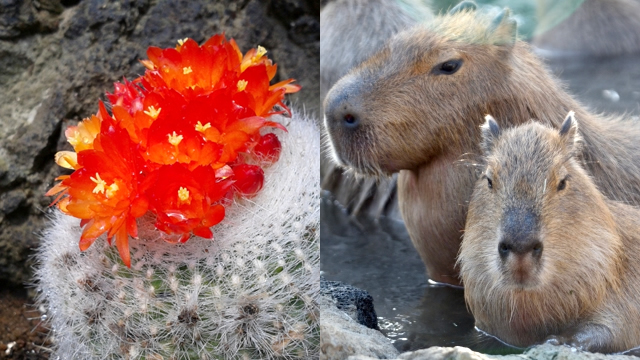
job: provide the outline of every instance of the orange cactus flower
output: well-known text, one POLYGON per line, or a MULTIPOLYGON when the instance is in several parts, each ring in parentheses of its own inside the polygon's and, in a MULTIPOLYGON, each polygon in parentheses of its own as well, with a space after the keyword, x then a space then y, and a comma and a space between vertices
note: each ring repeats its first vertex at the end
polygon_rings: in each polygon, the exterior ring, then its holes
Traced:
POLYGON ((64 133, 75 151, 62 151, 56 154, 56 164, 74 170, 73 174, 57 177, 60 182, 47 191, 46 196, 57 196, 53 203, 62 211, 80 219, 83 230, 79 248, 84 251, 99 237, 105 233, 110 245, 113 238, 124 263, 130 267, 129 236, 137 238, 137 219, 149 212, 155 214, 155 227, 164 233, 165 240, 172 242, 185 242, 193 235, 213 239, 212 227, 224 219, 226 206, 230 206, 234 197, 251 197, 261 190, 264 180, 263 167, 278 160, 281 145, 275 133, 264 133, 265 127, 286 130, 281 124, 267 120, 268 116, 282 112, 273 109, 276 104, 288 110, 282 102, 285 94, 298 91, 300 87, 292 84, 292 78, 270 86, 277 68, 268 58, 264 48, 251 49, 243 56, 234 40, 227 41, 224 35, 215 35, 200 46, 191 39, 180 40, 176 47, 164 49, 149 47, 147 54, 149 59, 141 61, 147 69, 144 75, 134 80, 115 84, 114 92, 106 94, 111 104, 111 115, 100 101, 98 113, 67 129, 64 133))

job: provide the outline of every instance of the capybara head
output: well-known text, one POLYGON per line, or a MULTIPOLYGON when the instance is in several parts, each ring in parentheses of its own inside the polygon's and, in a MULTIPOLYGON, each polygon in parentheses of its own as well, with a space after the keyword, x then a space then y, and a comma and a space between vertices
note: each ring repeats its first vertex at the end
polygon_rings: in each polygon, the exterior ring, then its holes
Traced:
POLYGON ((387 174, 404 169, 412 169, 428 161, 446 148, 454 148, 464 142, 477 140, 477 127, 480 123, 468 125, 469 114, 481 108, 486 114, 486 104, 497 98, 509 98, 510 54, 516 42, 516 24, 506 9, 494 17, 477 11, 472 3, 464 2, 445 15, 439 16, 429 23, 401 32, 390 39, 381 50, 341 79, 329 92, 325 101, 325 124, 333 147, 334 157, 338 162, 366 174, 387 174))
POLYGON ((479 328, 497 336, 514 345, 523 346, 529 345, 574 324, 578 318, 599 304, 611 283, 617 281, 616 265, 621 245, 614 220, 604 199, 576 157, 581 147, 577 121, 571 112, 558 130, 533 122, 502 131, 490 115, 481 129, 485 162, 481 178, 477 182, 470 202, 464 236, 458 260, 465 289, 465 297, 479 328))

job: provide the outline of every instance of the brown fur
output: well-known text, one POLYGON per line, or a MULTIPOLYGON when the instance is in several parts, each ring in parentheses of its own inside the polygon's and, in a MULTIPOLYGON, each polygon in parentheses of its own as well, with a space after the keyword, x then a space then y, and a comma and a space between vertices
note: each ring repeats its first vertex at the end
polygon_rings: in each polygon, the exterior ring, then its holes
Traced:
POLYGON ((532 122, 503 132, 496 138, 488 151, 484 173, 492 182, 491 189, 486 178, 478 179, 469 206, 469 211, 459 259, 462 278, 465 285, 465 299, 476 320, 477 327, 515 346, 528 346, 542 341, 551 335, 550 342, 565 343, 590 351, 619 352, 640 345, 640 256, 640 209, 609 200, 602 195, 581 164, 574 128, 571 133, 563 135, 554 129, 532 122), (504 238, 505 211, 510 207, 528 207, 532 204, 534 211, 540 214, 537 223, 539 238, 543 246, 539 260, 525 263, 524 269, 512 266, 518 258, 512 252, 504 260, 499 254, 499 244, 504 238), (526 281, 518 280, 514 269, 522 270, 526 275, 526 281), (560 181, 566 178, 566 186, 559 188, 560 181))
POLYGON ((466 215, 466 208, 476 177, 473 167, 456 166, 457 161, 465 154, 478 154, 479 128, 485 114, 491 113, 506 127, 521 124, 533 118, 545 124, 555 124, 572 108, 581 121, 585 146, 582 155, 589 171, 604 194, 613 199, 640 205, 640 128, 620 118, 592 114, 569 95, 532 52, 528 45, 511 37, 514 23, 506 18, 491 31, 494 21, 471 10, 438 17, 429 26, 419 26, 396 35, 380 51, 340 80, 328 94, 325 103, 325 122, 336 159, 344 165, 364 174, 385 175, 399 171, 398 194, 401 211, 412 240, 426 265, 431 279, 455 284, 459 282, 455 262, 466 215), (457 72, 451 75, 433 74, 430 70, 447 60, 460 59, 464 62, 457 72), (355 114, 360 122, 357 128, 346 128, 343 124, 345 114, 355 114))

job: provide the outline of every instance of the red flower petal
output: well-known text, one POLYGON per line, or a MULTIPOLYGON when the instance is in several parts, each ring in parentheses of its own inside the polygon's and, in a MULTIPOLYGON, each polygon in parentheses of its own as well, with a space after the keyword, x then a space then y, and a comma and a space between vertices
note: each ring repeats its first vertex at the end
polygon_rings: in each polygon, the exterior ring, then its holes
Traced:
POLYGON ((243 195, 249 197, 255 195, 262 188, 264 180, 264 171, 257 165, 239 164, 233 168, 234 174, 234 189, 243 195))
POLYGON ((277 161, 279 158, 282 146, 279 140, 276 135, 272 133, 268 133, 260 138, 260 139, 254 148, 254 153, 266 161, 273 162, 277 161))

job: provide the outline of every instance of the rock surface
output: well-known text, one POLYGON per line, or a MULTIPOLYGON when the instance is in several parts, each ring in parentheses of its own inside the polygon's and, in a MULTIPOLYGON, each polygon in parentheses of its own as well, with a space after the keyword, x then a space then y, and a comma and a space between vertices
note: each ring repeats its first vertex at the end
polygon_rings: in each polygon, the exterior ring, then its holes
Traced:
POLYGON ((374 308, 372 296, 366 291, 338 281, 328 281, 321 277, 320 284, 320 289, 322 294, 333 298, 338 309, 344 312, 360 324, 375 330, 380 330, 378 325, 377 316, 374 308))
POLYGON ((63 129, 98 111, 98 100, 105 99, 104 93, 113 91, 113 82, 123 78, 132 79, 143 73, 144 69, 138 60, 146 58, 146 48, 151 45, 162 47, 174 46, 177 39, 189 37, 201 43, 213 34, 223 32, 236 40, 243 51, 261 44, 269 51, 269 56, 279 66, 275 81, 294 77, 304 90, 288 99, 309 111, 319 113, 319 0, 274 0, 270 1, 144 0, 115 1, 83 0, 4 0, 0 9, 0 280, 21 285, 30 279, 29 254, 38 244, 38 234, 44 225, 44 213, 52 199, 43 196, 62 172, 53 162, 54 152, 71 147, 66 143, 63 129))
POLYGON ((364 359, 383 359, 394 358, 398 355, 398 351, 394 348, 390 341, 381 332, 366 327, 358 323, 348 315, 336 307, 335 300, 328 296, 324 295, 320 299, 319 303, 320 307, 320 360, 341 360, 345 359, 351 355, 360 354, 365 356, 364 359))
MULTIPOLYGON (((638 359, 637 357, 624 355, 608 355, 593 353, 581 352, 566 346, 539 345, 528 350, 523 354, 499 356, 501 355, 487 355, 475 352, 467 348, 461 347, 433 347, 426 349, 410 352, 402 353, 393 360, 627 360, 638 359)), ((348 360, 373 360, 378 358, 365 355, 355 355, 348 357, 348 360)))

